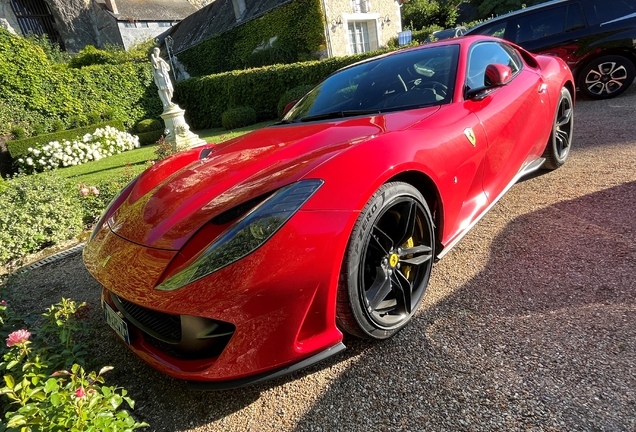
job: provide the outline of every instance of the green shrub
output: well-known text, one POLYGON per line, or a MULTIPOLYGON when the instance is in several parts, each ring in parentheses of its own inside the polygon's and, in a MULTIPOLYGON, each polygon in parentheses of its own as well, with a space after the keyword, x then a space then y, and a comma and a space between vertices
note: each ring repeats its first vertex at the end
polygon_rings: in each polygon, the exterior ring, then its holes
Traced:
POLYGON ((225 111, 222 115, 222 124, 224 128, 228 130, 250 125, 256 123, 257 120, 256 113, 253 108, 247 107, 237 107, 225 111))
POLYGON ((51 123, 51 130, 54 132, 60 132, 65 130, 65 126, 63 122, 61 120, 57 119, 51 123))
POLYGON ((109 121, 114 119, 115 117, 115 110, 111 108, 108 108, 103 112, 102 117, 104 121, 109 121))
POLYGON ((88 125, 92 125, 97 124, 103 122, 102 116, 97 112, 92 111, 94 112, 90 112, 86 117, 88 125))
POLYGON ((88 121, 87 117, 83 115, 74 115, 69 118, 69 125, 71 129, 75 129, 90 125, 88 121))
POLYGON ((159 130, 156 130, 147 132, 139 133, 135 134, 139 137, 139 143, 141 146, 154 144, 158 142, 158 141, 164 134, 163 128, 159 130))
POLYGON ((113 55, 113 54, 107 51, 98 49, 91 45, 88 45, 77 53, 69 62, 69 66, 73 68, 79 68, 92 65, 115 64, 116 60, 113 55))
POLYGON ((188 123, 194 130, 212 128, 222 126, 222 113, 231 108, 242 106, 251 106, 256 112, 258 121, 273 119, 278 116, 277 106, 281 95, 288 90, 303 84, 316 84, 335 71, 356 62, 378 55, 387 51, 374 52, 344 57, 335 57, 320 61, 313 61, 283 65, 276 65, 246 70, 239 70, 201 77, 191 78, 177 83, 175 98, 177 103, 186 110, 188 123))
POLYGON ((313 88, 313 85, 301 85, 294 88, 285 92, 281 97, 278 102, 277 107, 278 116, 280 117, 283 115, 283 111, 288 104, 294 101, 298 101, 300 99, 313 88))
POLYGON ((7 183, 1 175, 0 177, 0 195, 5 191, 8 186, 7 183))
POLYGON ((12 126, 11 129, 11 133, 13 136, 15 140, 17 140, 24 139, 26 136, 26 132, 24 128, 20 126, 12 126))
POLYGON ((85 134, 94 132, 96 128, 102 128, 108 126, 113 127, 121 131, 126 131, 122 121, 116 120, 101 123, 94 125, 47 134, 41 135, 20 140, 14 140, 7 142, 7 146, 10 156, 15 160, 20 157, 28 155, 28 148, 39 149, 50 142, 54 141, 73 140, 84 136, 85 134))
POLYGON ((35 136, 44 134, 45 133, 45 129, 44 125, 40 123, 37 123, 33 125, 33 133, 35 136))
POLYGON ((141 133, 155 131, 163 129, 163 124, 160 120, 156 119, 145 119, 136 124, 136 131, 141 133))
POLYGON ((66 181, 58 177, 53 173, 46 173, 38 176, 18 176, 7 182, 8 186, 0 197, 0 264, 32 253, 50 245, 72 238, 81 232, 83 226, 81 209, 77 194, 70 188, 66 181))

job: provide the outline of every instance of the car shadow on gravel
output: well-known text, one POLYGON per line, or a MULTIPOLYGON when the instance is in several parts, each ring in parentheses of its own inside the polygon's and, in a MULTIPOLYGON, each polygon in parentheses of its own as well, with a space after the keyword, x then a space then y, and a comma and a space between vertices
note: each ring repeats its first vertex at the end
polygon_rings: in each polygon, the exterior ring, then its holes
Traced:
MULTIPOLYGON (((385 430, 636 430, 636 319, 636 239, 636 182, 631 182, 519 216, 506 225, 487 250, 488 260, 484 268, 450 295, 437 302, 425 302, 414 322, 392 339, 365 346, 365 351, 313 406, 296 426, 297 431, 314 430, 315 425, 342 430, 350 428, 340 426, 358 424, 385 430)), ((457 274, 456 268, 473 265, 472 243, 479 240, 479 228, 433 269, 443 277, 433 280, 428 292, 441 289, 445 273, 457 274)), ((488 216, 481 224, 489 224, 488 216)))

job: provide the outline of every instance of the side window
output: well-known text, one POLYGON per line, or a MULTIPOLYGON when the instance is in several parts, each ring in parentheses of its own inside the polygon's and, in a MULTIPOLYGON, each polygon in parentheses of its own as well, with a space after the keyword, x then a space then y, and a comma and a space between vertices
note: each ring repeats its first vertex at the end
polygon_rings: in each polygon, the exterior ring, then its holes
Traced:
POLYGON ((481 87, 485 85, 485 73, 486 67, 490 64, 502 64, 510 67, 515 76, 521 68, 521 60, 516 52, 511 48, 505 45, 495 42, 482 42, 473 46, 469 55, 468 67, 466 81, 466 85, 469 89, 481 87))
POLYGON ((500 21, 495 23, 488 26, 482 27, 479 31, 474 34, 477 34, 504 38, 508 22, 506 21, 500 21))
POLYGON ((629 15, 636 13, 636 0, 614 0, 610 1, 604 0, 590 0, 583 3, 583 5, 589 25, 605 24, 615 20, 618 20, 629 15))
POLYGON ((516 24, 517 30, 515 42, 520 43, 539 39, 564 32, 566 17, 566 6, 559 6, 561 7, 552 8, 523 16, 517 19, 516 24))
POLYGON ((565 24, 565 32, 577 30, 586 27, 585 19, 582 12, 580 4, 575 3, 568 6, 567 16, 565 24))

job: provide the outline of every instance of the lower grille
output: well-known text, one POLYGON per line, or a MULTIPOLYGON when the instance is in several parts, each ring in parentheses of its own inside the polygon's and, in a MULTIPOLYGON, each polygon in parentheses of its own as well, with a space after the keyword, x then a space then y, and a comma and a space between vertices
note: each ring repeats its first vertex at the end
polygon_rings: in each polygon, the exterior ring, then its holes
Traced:
POLYGON ((125 315, 125 317, 136 325, 139 329, 152 336, 160 340, 169 344, 178 344, 181 340, 181 319, 179 315, 172 315, 148 309, 130 302, 115 295, 110 295, 117 308, 125 315))

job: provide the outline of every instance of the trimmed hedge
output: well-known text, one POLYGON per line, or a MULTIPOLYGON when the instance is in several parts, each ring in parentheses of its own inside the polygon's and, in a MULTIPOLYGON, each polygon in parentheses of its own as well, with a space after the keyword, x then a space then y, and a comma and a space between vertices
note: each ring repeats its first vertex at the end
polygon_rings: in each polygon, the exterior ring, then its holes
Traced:
POLYGON ((184 80, 177 84, 175 98, 180 107, 185 109, 188 122, 193 129, 206 129, 222 126, 222 113, 231 108, 242 106, 252 107, 256 112, 258 121, 273 119, 278 116, 277 105, 281 96, 288 90, 301 85, 315 85, 332 73, 341 68, 362 60, 387 52, 383 50, 374 52, 344 57, 335 57, 320 61, 314 61, 282 65, 276 65, 246 70, 240 70, 184 80))
POLYGON ((28 136, 36 132, 48 132, 59 128, 60 124, 65 127, 95 113, 123 121, 128 127, 132 127, 139 119, 157 117, 163 109, 154 84, 150 65, 145 56, 139 56, 138 60, 115 64, 94 65, 78 68, 70 68, 65 64, 52 64, 41 47, 24 38, 13 35, 0 27, 0 94, 2 98, 0 105, 0 135, 9 133, 13 126, 24 127, 28 136))
POLYGON ((163 129, 163 125, 161 121, 157 119, 144 119, 137 124, 135 128, 137 132, 143 133, 148 132, 155 131, 163 129))
POLYGON ((207 40, 178 54, 178 58, 191 76, 201 76, 250 67, 257 67, 280 63, 291 63, 313 59, 315 53, 324 47, 324 18, 319 0, 295 0, 287 4, 267 13, 261 17, 248 22, 207 40), (270 43, 275 38, 274 42, 270 43))
POLYGON ((155 144, 164 134, 163 128, 158 130, 151 131, 145 132, 140 132, 136 133, 139 139, 140 146, 155 144))
POLYGON ((222 115, 222 124, 225 129, 229 130, 250 125, 256 123, 256 114, 253 108, 247 107, 237 107, 225 111, 222 115))
POLYGON ((98 128, 102 128, 106 126, 110 126, 122 131, 126 131, 123 122, 119 120, 113 120, 79 128, 27 138, 20 140, 13 140, 6 143, 10 155, 14 160, 22 156, 26 156, 28 152, 28 148, 39 148, 53 141, 72 140, 82 137, 88 133, 92 133, 98 128))

